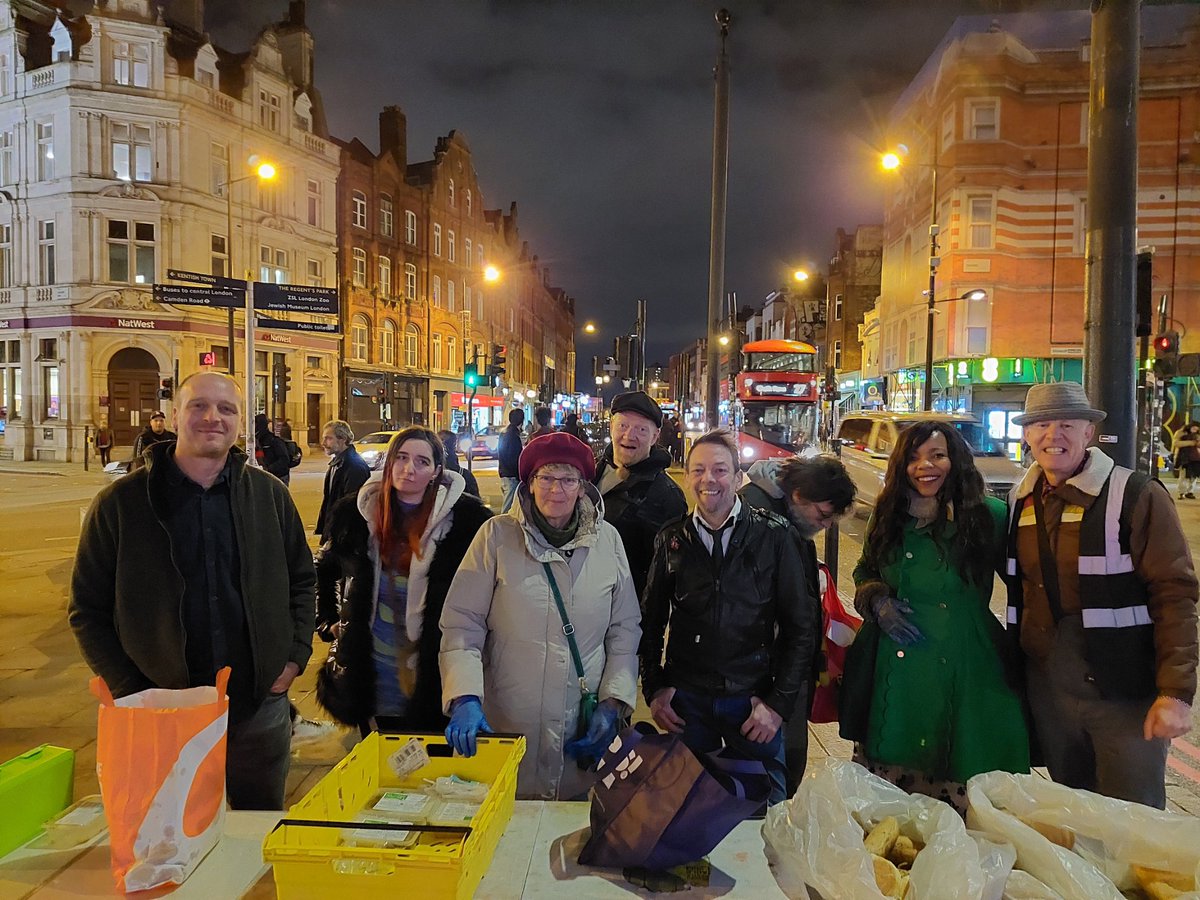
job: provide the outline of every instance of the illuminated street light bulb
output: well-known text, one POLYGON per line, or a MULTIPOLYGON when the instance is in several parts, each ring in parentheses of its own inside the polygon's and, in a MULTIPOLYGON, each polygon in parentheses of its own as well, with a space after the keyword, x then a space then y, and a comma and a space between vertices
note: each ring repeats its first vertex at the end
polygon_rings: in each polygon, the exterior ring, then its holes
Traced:
POLYGON ((977 289, 966 292, 961 298, 970 301, 979 301, 987 299, 987 292, 982 289, 977 289))
POLYGON ((654 389, 658 389, 659 385, 659 381, 652 381, 651 384, 651 388, 654 389))
POLYGON ((881 158, 881 164, 882 168, 889 171, 897 169, 901 163, 899 155, 893 152, 887 152, 881 158))
POLYGON ((605 380, 604 377, 597 375, 595 378, 595 382, 598 386, 603 384, 605 380))
POLYGON ((723 346, 727 346, 730 342, 730 339, 728 335, 721 335, 718 340, 719 344, 723 346))
POLYGON ((256 172, 259 178, 263 180, 269 180, 274 179, 277 173, 276 167, 272 164, 268 162, 263 162, 257 166, 256 172))
POLYGON ((793 278, 798 282, 803 282, 808 280, 809 276, 808 272, 802 269, 798 269, 793 274, 793 278))
POLYGON ((536 396, 536 392, 529 388, 526 392, 526 397, 530 399, 534 398, 536 396))
POLYGON ((499 280, 500 274, 499 270, 494 265, 487 265, 484 270, 484 279, 489 282, 494 282, 499 280))
POLYGON ((596 328, 595 323, 589 322, 584 325, 584 332, 588 334, 593 334, 596 332, 596 328))

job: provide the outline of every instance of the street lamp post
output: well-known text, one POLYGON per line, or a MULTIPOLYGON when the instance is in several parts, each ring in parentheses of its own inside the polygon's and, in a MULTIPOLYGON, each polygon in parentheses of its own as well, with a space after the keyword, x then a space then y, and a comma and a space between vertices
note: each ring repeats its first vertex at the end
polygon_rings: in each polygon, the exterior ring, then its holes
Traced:
MULTIPOLYGON (((276 170, 272 164, 264 162, 258 165, 252 174, 229 180, 218 186, 224 191, 226 200, 226 248, 229 265, 229 277, 236 277, 234 263, 234 248, 232 202, 232 185, 256 178, 263 182, 275 178, 276 170)), ((234 351, 235 341, 234 308, 230 307, 228 311, 228 341, 229 345, 227 365, 229 375, 235 375, 235 355, 234 351)))
POLYGON ((923 397, 923 409, 932 411, 932 379, 936 274, 940 261, 937 238, 940 230, 937 220, 937 193, 938 173, 936 160, 930 163, 932 175, 931 212, 928 292, 928 303, 926 341, 925 378, 923 397))

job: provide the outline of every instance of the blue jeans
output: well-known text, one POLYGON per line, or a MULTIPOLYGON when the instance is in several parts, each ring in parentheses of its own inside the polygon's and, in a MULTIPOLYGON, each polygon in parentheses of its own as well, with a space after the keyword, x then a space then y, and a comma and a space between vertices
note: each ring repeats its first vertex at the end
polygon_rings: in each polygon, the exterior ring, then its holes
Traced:
POLYGON ((501 477, 500 482, 504 497, 501 514, 507 513, 511 507, 514 501, 520 481, 519 478, 501 477))
POLYGON ((760 743, 748 740, 739 731, 751 712, 751 698, 749 694, 723 696, 705 695, 677 688, 671 706, 684 721, 682 740, 695 754, 712 753, 726 746, 739 757, 762 762, 771 783, 771 791, 767 804, 776 804, 786 799, 786 774, 784 736, 784 727, 780 728, 770 742, 760 743))
POLYGON ((283 810, 287 775, 290 765, 291 723, 290 705, 285 694, 268 694, 250 718, 229 725, 227 741, 226 788, 229 804, 234 809, 283 810))

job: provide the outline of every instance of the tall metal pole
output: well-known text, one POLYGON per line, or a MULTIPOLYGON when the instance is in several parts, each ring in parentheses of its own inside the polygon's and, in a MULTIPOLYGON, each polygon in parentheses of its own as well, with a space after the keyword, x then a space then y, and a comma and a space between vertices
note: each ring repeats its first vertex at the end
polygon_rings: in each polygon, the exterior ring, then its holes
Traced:
POLYGON ((254 421, 256 411, 255 390, 255 370, 254 331, 255 327, 254 310, 254 282, 248 280, 246 292, 245 317, 245 369, 244 392, 246 439, 246 451, 251 465, 255 465, 255 444, 254 421))
POLYGON ((645 351, 646 345, 646 335, 647 303, 645 299, 637 299, 637 365, 636 376, 639 389, 645 390, 646 355, 645 351))
MULTIPOLYGON (((232 182, 227 180, 225 191, 226 195, 227 241, 226 251, 229 264, 229 277, 233 278, 237 277, 235 273, 233 247, 232 182)), ((227 363, 228 373, 231 377, 235 375, 235 330, 234 309, 231 305, 228 309, 228 344, 227 363)))
POLYGON ((1140 0, 1092 0, 1091 65, 1086 253, 1084 380, 1091 402, 1108 413, 1097 429, 1100 446, 1118 464, 1133 468, 1136 456, 1135 299, 1136 269, 1137 158, 1137 105, 1140 44, 1140 0))
POLYGON ((706 423, 710 429, 719 422, 719 349, 718 342, 724 292, 725 238, 728 158, 729 81, 727 43, 732 17, 726 9, 720 9, 715 16, 719 28, 721 41, 717 65, 715 71, 712 188, 712 198, 710 232, 710 257, 708 303, 708 321, 706 347, 706 423))
MULTIPOLYGON (((930 237, 926 345, 923 402, 923 409, 932 411, 933 405, 934 326, 936 274, 940 261, 937 237, 939 233, 937 202, 938 173, 935 148, 931 170, 932 176, 930 237)), ((931 134, 930 139, 932 145, 935 139, 931 134)))

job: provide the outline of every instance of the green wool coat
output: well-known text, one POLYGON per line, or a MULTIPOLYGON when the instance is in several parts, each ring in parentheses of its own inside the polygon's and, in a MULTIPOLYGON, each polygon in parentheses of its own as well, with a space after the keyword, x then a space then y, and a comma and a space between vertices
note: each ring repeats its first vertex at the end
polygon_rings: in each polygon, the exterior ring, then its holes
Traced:
MULTIPOLYGON (((881 633, 874 656, 873 691, 861 701, 868 703, 865 754, 872 762, 907 767, 934 778, 963 782, 975 774, 995 770, 1026 773, 1029 769, 1029 739, 1021 702, 1006 681, 1002 659, 1003 627, 988 608, 993 580, 980 587, 962 579, 943 548, 932 538, 932 528, 919 529, 910 517, 897 556, 878 573, 871 571, 861 557, 854 573, 855 584, 880 579, 913 608, 911 619, 925 638, 905 648, 881 633)), ((986 498, 992 518, 995 559, 1003 559, 1006 507, 1000 500, 986 498)), ((945 528, 944 544, 955 547, 956 524, 950 521, 945 528)))

